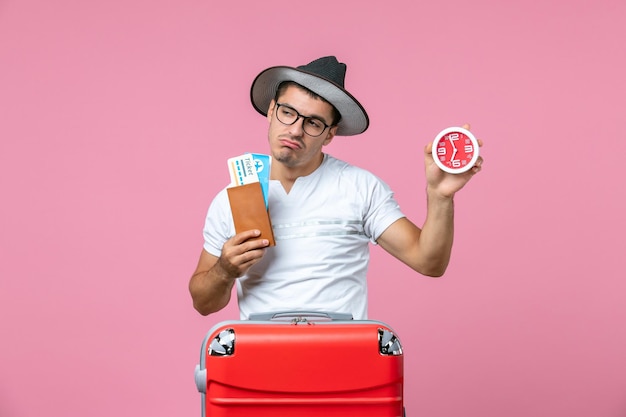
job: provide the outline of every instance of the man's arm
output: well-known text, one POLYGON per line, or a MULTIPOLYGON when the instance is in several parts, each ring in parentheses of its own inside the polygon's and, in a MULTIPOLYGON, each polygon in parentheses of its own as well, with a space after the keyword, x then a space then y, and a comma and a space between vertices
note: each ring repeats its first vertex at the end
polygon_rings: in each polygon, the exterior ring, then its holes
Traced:
POLYGON ((453 241, 454 227, 453 216, 454 212, 452 199, 445 199, 433 202, 437 198, 428 196, 428 212, 426 221, 421 229, 405 217, 398 220, 391 225, 382 233, 377 242, 382 248, 414 270, 424 275, 436 277, 443 275, 449 263, 453 241))
MULTIPOLYGON (((483 160, 480 156, 474 167, 465 173, 459 174, 450 174, 440 170, 433 160, 431 143, 425 147, 425 162, 427 185, 427 217, 421 229, 406 218, 399 219, 395 222, 382 233, 377 242, 385 250, 419 273, 429 276, 441 276, 446 270, 450 260, 454 234, 454 195, 467 184, 472 177, 480 171, 483 160)), ((463 127, 469 129, 468 124, 463 127)), ((478 141, 481 146, 483 141, 478 141)))
POLYGON ((232 289, 236 279, 243 275, 249 268, 261 259, 269 242, 264 239, 248 240, 261 234, 258 230, 250 230, 236 235, 225 243, 220 257, 216 257, 203 250, 196 269, 189 282, 189 289, 193 302, 194 308, 204 316, 218 311, 225 307, 230 300, 232 289))

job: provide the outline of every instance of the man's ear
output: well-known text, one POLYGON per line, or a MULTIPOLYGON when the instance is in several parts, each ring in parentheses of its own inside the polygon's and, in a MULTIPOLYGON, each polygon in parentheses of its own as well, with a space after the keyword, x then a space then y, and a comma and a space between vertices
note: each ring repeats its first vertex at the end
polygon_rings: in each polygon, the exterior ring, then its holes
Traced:
POLYGON ((338 127, 336 126, 332 126, 329 130, 328 136, 325 139, 323 143, 323 146, 325 146, 331 143, 336 133, 338 127))
POLYGON ((267 120, 270 121, 271 121, 275 107, 276 102, 274 101, 276 100, 272 99, 269 105, 267 113, 267 120))

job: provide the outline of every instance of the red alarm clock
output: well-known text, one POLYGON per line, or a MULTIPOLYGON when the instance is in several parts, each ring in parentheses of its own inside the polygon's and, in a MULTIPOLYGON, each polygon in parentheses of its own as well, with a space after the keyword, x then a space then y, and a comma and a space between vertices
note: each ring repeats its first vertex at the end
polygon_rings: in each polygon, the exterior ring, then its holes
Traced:
POLYGON ((479 145, 477 140, 469 130, 459 127, 450 127, 440 132, 434 140, 432 149, 434 161, 443 171, 454 174, 459 174, 467 171, 473 167, 477 160, 479 155, 479 145))

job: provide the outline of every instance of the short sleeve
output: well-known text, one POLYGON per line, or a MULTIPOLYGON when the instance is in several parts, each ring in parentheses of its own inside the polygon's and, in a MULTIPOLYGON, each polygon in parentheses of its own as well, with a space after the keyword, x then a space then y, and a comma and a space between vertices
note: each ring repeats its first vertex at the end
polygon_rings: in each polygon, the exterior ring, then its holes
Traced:
POLYGON ((367 188, 370 192, 367 202, 367 210, 364 217, 364 226, 366 234, 370 237, 371 242, 375 244, 380 235, 393 223, 399 219, 405 217, 398 204, 390 187, 376 176, 371 173, 368 179, 369 184, 367 188))
POLYGON ((215 197, 209 207, 207 214, 203 231, 204 243, 203 247, 209 253, 215 256, 220 256, 224 243, 235 234, 234 227, 227 194, 226 189, 222 189, 215 197))

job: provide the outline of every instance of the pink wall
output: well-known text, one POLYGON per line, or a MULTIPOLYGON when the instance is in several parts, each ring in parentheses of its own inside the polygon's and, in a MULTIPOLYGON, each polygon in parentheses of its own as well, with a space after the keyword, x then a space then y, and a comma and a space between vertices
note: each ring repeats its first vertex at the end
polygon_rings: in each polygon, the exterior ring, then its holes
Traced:
POLYGON ((618 0, 529 2, 496 0, 425 2, 402 0, 364 6, 364 1, 320 1, 307 5, 278 1, 252 2, 245 10, 236 2, 134 0, 95 2, 75 0, 3 0, 0 8, 0 417, 66 416, 195 416, 201 411, 192 376, 203 334, 217 321, 236 317, 235 305, 207 319, 193 311, 186 287, 201 247, 203 218, 210 199, 227 181, 226 158, 247 151, 266 152, 265 120, 249 106, 249 85, 258 71, 275 64, 297 65, 330 53, 349 63, 347 85, 371 113, 371 129, 359 138, 336 138, 328 152, 374 171, 394 188, 404 209, 419 224, 425 215, 422 148, 442 127, 469 122, 484 142, 485 169, 457 198, 457 234, 453 261, 444 279, 421 278, 375 247, 371 270, 371 317, 392 324, 404 342, 407 362, 406 401, 410 415, 437 417, 531 416, 610 417, 626 416, 626 283, 623 270, 626 203, 622 172, 624 153, 626 3, 618 0))

